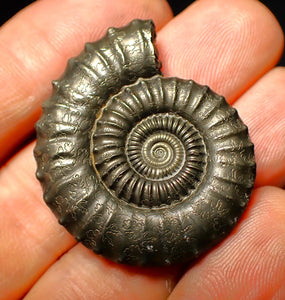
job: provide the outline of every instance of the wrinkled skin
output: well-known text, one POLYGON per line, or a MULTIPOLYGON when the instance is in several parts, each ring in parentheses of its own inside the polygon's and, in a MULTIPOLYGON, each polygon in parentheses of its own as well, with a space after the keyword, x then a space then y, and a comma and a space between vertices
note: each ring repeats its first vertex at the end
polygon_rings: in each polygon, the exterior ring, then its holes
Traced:
POLYGON ((40 0, 27 7, 0 28, 0 157, 1 161, 0 182, 0 299, 167 299, 171 300, 190 299, 276 299, 285 299, 285 192, 282 188, 285 183, 285 68, 275 66, 282 52, 284 41, 281 29, 271 12, 258 1, 250 0, 199 0, 174 18, 166 1, 132 0, 61 0, 40 0), (232 105, 237 108, 242 119, 248 125, 251 138, 255 145, 257 168, 256 185, 246 212, 230 236, 200 259, 188 265, 168 268, 140 268, 118 265, 98 256, 75 242, 74 238, 60 225, 42 199, 41 188, 34 175, 36 166, 33 156, 34 140, 34 123, 40 117, 41 104, 51 93, 51 80, 59 77, 65 68, 67 59, 80 53, 86 41, 93 41, 103 36, 109 26, 122 26, 135 18, 153 18, 157 29, 157 44, 165 76, 176 76, 208 85, 218 93, 223 94, 232 105))

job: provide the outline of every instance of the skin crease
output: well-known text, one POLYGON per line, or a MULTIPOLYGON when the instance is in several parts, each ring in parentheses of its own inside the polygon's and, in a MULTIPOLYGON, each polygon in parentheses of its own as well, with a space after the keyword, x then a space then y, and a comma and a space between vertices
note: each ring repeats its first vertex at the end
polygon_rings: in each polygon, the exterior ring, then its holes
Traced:
POLYGON ((0 155, 3 165, 0 172, 0 299, 168 299, 281 299, 285 298, 285 194, 283 189, 285 178, 284 134, 285 130, 285 100, 284 90, 275 87, 284 86, 285 77, 284 68, 273 68, 281 55, 284 40, 280 27, 271 13, 259 2, 251 0, 199 0, 173 19, 169 8, 165 1, 119 1, 110 1, 40 0, 20 12, 0 29, 1 56, 0 71, 1 84, 0 102, 0 155), (165 76, 176 76, 187 79, 191 78, 200 83, 209 85, 212 89, 225 96, 239 110, 239 114, 249 127, 249 132, 255 145, 257 168, 256 188, 244 215, 230 236, 208 253, 189 266, 165 268, 140 268, 121 266, 94 254, 75 241, 58 222, 43 201, 41 189, 34 175, 36 168, 32 153, 34 142, 24 147, 19 146, 33 130, 34 123, 39 116, 41 103, 47 98, 51 91, 50 81, 59 77, 65 67, 68 58, 79 54, 85 42, 97 39, 103 35, 109 26, 120 26, 137 17, 154 19, 158 31, 157 44, 165 76))

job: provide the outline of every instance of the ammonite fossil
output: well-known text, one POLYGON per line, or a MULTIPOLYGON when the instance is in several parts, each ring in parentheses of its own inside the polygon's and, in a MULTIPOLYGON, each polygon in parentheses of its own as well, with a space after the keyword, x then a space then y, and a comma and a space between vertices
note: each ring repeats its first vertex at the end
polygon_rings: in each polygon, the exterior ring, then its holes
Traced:
POLYGON ((239 219, 249 200, 255 177, 255 167, 253 145, 249 138, 247 129, 235 109, 228 105, 223 97, 213 92, 209 87, 200 85, 191 80, 162 77, 154 43, 155 32, 152 21, 133 20, 128 26, 121 28, 109 28, 106 36, 97 42, 86 44, 85 50, 77 57, 69 60, 67 69, 61 79, 54 82, 54 91, 51 97, 43 103, 43 114, 37 125, 37 144, 34 152, 38 166, 36 174, 44 189, 44 200, 57 216, 62 225, 88 248, 116 262, 138 265, 167 265, 191 261, 227 236, 239 219))

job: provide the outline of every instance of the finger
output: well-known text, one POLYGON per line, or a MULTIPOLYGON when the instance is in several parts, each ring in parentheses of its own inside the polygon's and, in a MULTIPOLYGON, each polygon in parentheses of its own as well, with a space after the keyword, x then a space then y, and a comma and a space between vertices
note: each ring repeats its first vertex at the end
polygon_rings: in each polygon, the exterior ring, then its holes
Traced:
POLYGON ((166 76, 176 76, 184 78, 191 78, 199 83, 209 85, 212 89, 226 97, 231 104, 249 87, 259 78, 276 64, 282 52, 283 46, 283 33, 278 23, 270 11, 257 1, 242 0, 238 1, 232 0, 228 1, 222 0, 204 0, 197 1, 182 13, 170 22, 159 32, 157 42, 161 60, 163 64, 163 71, 166 76))
POLYGON ((27 295, 25 300, 40 299, 119 299, 147 299, 152 300, 166 299, 172 290, 177 279, 177 268, 140 268, 121 266, 115 263, 112 263, 105 259, 97 256, 80 244, 78 244, 67 253, 46 272, 27 295))
POLYGON ((53 0, 49 1, 44 0, 36 2, 22 11, 2 27, 0 31, 0 45, 1 49, 0 70, 0 101, 1 105, 0 112, 0 162, 31 132, 40 112, 40 103, 49 96, 51 89, 51 81, 59 77, 65 68, 67 59, 78 54, 83 48, 84 42, 96 40, 102 36, 109 26, 121 26, 136 18, 148 19, 152 18, 159 29, 171 18, 171 11, 165 0, 154 1, 142 0, 136 1, 128 0, 118 1, 114 0, 106 1, 85 1, 69 0, 59 1, 53 0))
POLYGON ((33 144, 31 144, 6 166, 1 169, 0 178, 0 226, 1 230, 0 241, 0 299, 19 299, 54 261, 66 251, 75 244, 74 240, 61 225, 60 227, 56 219, 42 200, 42 193, 41 188, 35 178, 34 174, 36 167, 32 154, 33 144))
POLYGON ((230 237, 220 244, 217 248, 202 259, 185 274, 175 288, 168 300, 193 299, 207 300, 224 299, 238 300, 243 299, 285 299, 285 293, 285 191, 274 187, 263 187, 254 192, 247 214, 243 217, 243 221, 230 237))
POLYGON ((285 96, 285 92, 283 88, 285 85, 285 68, 279 67, 268 73, 263 77, 236 102, 235 106, 239 112, 240 116, 249 127, 249 131, 252 140, 255 146, 255 153, 257 164, 256 186, 268 185, 285 186, 285 96))

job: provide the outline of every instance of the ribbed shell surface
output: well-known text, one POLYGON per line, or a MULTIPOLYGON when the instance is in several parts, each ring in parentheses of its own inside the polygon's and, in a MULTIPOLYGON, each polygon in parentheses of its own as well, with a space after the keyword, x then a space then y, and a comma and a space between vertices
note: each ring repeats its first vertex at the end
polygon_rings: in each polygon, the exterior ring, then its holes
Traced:
POLYGON ((80 241, 95 252, 117 262, 138 265, 167 265, 189 261, 203 253, 227 236, 239 219, 249 200, 255 177, 255 167, 253 145, 249 138, 246 125, 242 122, 235 109, 228 105, 224 98, 211 90, 192 81, 175 78, 165 78, 160 75, 160 65, 153 42, 155 34, 153 22, 136 20, 125 27, 118 29, 110 28, 107 35, 97 42, 87 44, 84 51, 77 57, 70 60, 67 69, 61 79, 54 82, 54 91, 51 97, 43 103, 43 114, 37 125, 37 144, 34 152, 38 164, 37 177, 43 186, 44 199, 65 227, 80 241))

